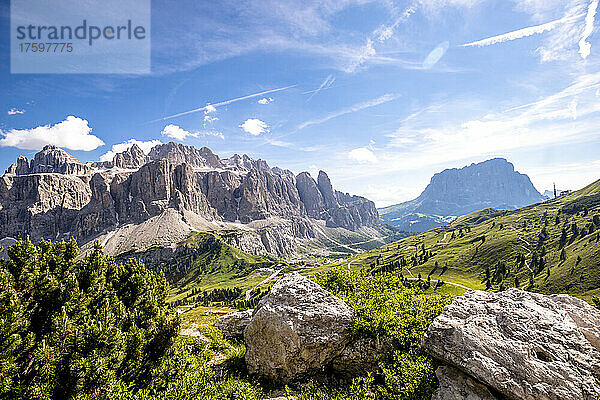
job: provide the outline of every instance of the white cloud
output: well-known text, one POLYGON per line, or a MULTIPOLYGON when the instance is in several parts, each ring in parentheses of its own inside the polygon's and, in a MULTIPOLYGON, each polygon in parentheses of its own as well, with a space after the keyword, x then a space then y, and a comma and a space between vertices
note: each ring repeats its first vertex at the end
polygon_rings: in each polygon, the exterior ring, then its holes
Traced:
POLYGON ((169 137, 181 141, 183 141, 189 137, 193 137, 196 138, 202 136, 212 136, 224 139, 223 133, 218 131, 213 130, 205 131, 188 131, 178 126, 173 124, 169 124, 162 130, 161 135, 169 137))
POLYGON ((217 111, 216 110, 215 106, 208 104, 208 105, 204 107, 204 110, 205 114, 213 113, 217 111))
POLYGON ((8 115, 24 114, 25 112, 25 110, 21 109, 12 108, 8 110, 8 115))
POLYGON ((170 124, 165 126, 161 133, 162 135, 178 140, 182 141, 189 137, 197 137, 197 134, 183 129, 176 125, 170 124))
POLYGON ((274 99, 270 97, 266 97, 258 100, 258 103, 262 105, 265 105, 270 103, 274 101, 274 99))
POLYGON ((590 4, 588 10, 585 20, 585 28, 581 38, 579 42, 579 53, 583 59, 586 59, 589 55, 591 51, 591 44, 587 40, 592 33, 594 28, 594 21, 598 5, 598 0, 593 0, 590 4))
POLYGON ((162 144, 162 142, 158 140, 144 141, 139 141, 135 139, 131 139, 125 142, 113 145, 111 150, 100 156, 100 161, 112 161, 116 153, 121 153, 127 150, 135 144, 138 145, 145 154, 149 154, 152 148, 158 145, 162 144))
POLYGON ((201 136, 213 136, 221 139, 224 140, 225 138, 224 134, 222 132, 214 130, 210 130, 206 131, 199 132, 197 133, 201 136))
POLYGON ((354 149, 348 153, 348 157, 354 161, 363 162, 375 163, 378 161, 376 156, 370 149, 365 147, 363 147, 354 149))
POLYGON ((38 150, 49 144, 52 144, 62 148, 73 150, 91 151, 104 144, 102 140, 91 134, 92 128, 88 126, 88 121, 74 116, 68 116, 65 120, 54 125, 49 125, 39 126, 35 128, 19 130, 13 129, 5 132, 0 130, 0 134, 5 137, 0 140, 0 147, 15 147, 27 150, 38 150))
POLYGON ((546 23, 517 30, 503 34, 461 45, 461 47, 482 47, 514 40, 546 32, 554 29, 560 25, 569 22, 571 22, 582 17, 584 15, 575 15, 577 16, 566 17, 546 23))
POLYGON ((360 111, 364 109, 376 106, 396 99, 400 96, 396 94, 386 94, 375 99, 356 104, 350 107, 331 113, 326 116, 319 119, 309 120, 302 123, 297 127, 297 130, 303 129, 309 126, 320 124, 343 115, 344 115, 360 111))
POLYGON ((212 123, 217 121, 220 119, 217 117, 212 117, 209 115, 205 115, 203 119, 203 120, 206 126, 207 123, 212 123))
POLYGON ((252 118, 253 119, 248 119, 238 126, 246 132, 254 136, 257 136, 261 134, 270 132, 268 124, 258 119, 252 118))

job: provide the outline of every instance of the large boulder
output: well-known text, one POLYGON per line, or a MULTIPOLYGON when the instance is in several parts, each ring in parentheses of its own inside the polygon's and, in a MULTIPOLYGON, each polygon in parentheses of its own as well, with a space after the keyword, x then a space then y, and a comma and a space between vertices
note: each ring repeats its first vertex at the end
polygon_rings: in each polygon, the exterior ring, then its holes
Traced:
POLYGON ((548 296, 514 289, 499 293, 470 291, 456 299, 433 321, 423 339, 423 347, 435 357, 465 372, 510 399, 529 400, 588 400, 600 398, 600 355, 598 329, 600 318, 600 311, 581 300, 565 295, 548 296))
POLYGON ((215 322, 215 326, 220 329, 224 336, 231 339, 243 339, 245 328, 249 325, 254 309, 247 309, 249 310, 235 312, 224 315, 218 318, 215 322))
POLYGON ((443 365, 437 368, 436 373, 438 380, 439 386, 432 396, 431 400, 499 400, 490 391, 486 386, 472 379, 472 378, 453 367, 443 365))
POLYGON ((354 312, 346 303, 323 289, 316 283, 296 273, 290 273, 281 278, 261 300, 254 311, 252 319, 244 334, 246 346, 246 364, 251 374, 282 382, 296 381, 304 377, 321 373, 326 366, 343 351, 350 338, 345 328, 353 321, 354 312))

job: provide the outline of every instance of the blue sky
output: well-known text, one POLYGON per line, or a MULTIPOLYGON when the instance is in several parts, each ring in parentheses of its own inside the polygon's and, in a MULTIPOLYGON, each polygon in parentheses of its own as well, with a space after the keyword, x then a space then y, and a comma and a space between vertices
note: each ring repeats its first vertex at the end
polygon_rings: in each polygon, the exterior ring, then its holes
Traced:
POLYGON ((519 171, 527 173, 540 191, 550 188, 555 180, 559 188, 577 189, 600 178, 600 69, 597 0, 527 0, 301 1, 205 1, 152 2, 152 74, 135 75, 85 74, 10 74, 9 51, 9 6, 4 0, 0 6, 0 78, 3 95, 0 100, 0 168, 4 169, 20 155, 32 156, 45 141, 53 141, 84 161, 98 160, 118 145, 133 139, 142 142, 173 140, 197 146, 208 146, 222 157, 241 152, 298 173, 307 169, 313 175, 320 169, 326 170, 337 188, 369 197, 380 207, 415 198, 426 185, 434 172, 499 156, 511 160, 519 171))

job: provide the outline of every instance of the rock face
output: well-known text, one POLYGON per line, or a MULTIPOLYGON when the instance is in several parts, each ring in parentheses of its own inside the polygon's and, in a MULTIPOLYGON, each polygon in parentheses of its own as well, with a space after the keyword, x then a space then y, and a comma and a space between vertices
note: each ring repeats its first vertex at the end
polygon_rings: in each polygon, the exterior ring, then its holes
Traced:
POLYGON ((114 156, 113 160, 84 164, 66 152, 54 146, 46 146, 30 162, 24 157, 19 157, 0 179, 0 237, 30 237, 34 242, 44 238, 56 240, 74 238, 81 244, 92 241, 100 235, 119 230, 132 224, 138 225, 173 212, 180 214, 177 233, 183 225, 187 229, 205 229, 211 223, 215 226, 224 226, 228 223, 250 225, 259 221, 270 221, 274 229, 257 231, 257 239, 252 243, 259 251, 279 256, 293 252, 296 239, 311 239, 316 237, 313 220, 320 220, 330 227, 339 227, 354 231, 381 224, 374 204, 367 199, 334 191, 325 172, 319 173, 319 187, 308 173, 302 173, 297 177, 289 171, 270 167, 264 160, 254 160, 245 155, 221 159, 206 147, 200 149, 171 142, 154 146, 147 155, 137 144, 114 156))
POLYGON ((510 399, 537 400, 588 400, 600 398, 600 311, 581 300, 565 295, 548 296, 512 289, 505 292, 493 293, 470 291, 454 300, 430 326, 423 340, 423 347, 435 357, 467 373, 477 380, 510 399))
POLYGON ((419 197, 407 202, 383 208, 379 210, 383 221, 405 231, 421 232, 447 224, 457 217, 485 208, 506 209, 510 210, 546 200, 535 188, 528 176, 515 171, 513 164, 504 159, 496 158, 459 169, 448 169, 434 175, 429 184, 419 197))
POLYGON ((215 326, 221 330, 225 337, 233 339, 243 339, 246 327, 250 324, 253 312, 253 309, 243 311, 235 312, 221 316, 215 321, 215 326))
POLYGON ((345 328, 353 321, 354 315, 353 310, 340 299, 323 289, 319 285, 296 273, 291 273, 280 279, 266 296, 262 298, 253 313, 252 320, 245 330, 244 337, 246 345, 246 362, 249 373, 282 382, 295 381, 304 377, 320 373, 335 358, 341 354, 350 339, 345 328))

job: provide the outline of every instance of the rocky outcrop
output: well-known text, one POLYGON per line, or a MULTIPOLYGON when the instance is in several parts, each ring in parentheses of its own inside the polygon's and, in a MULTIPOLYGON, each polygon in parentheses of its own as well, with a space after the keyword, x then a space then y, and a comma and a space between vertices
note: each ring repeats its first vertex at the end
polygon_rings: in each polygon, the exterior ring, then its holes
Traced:
POLYGON ((206 147, 198 149, 173 142, 156 146, 147 154, 135 143, 125 151, 114 155, 112 160, 84 164, 56 146, 47 146, 29 163, 25 157, 19 157, 16 163, 10 166, 0 181, 0 237, 30 237, 34 242, 42 238, 61 239, 75 238, 81 244, 86 244, 101 235, 122 230, 131 225, 141 227, 151 219, 167 215, 169 221, 177 220, 177 226, 160 228, 162 232, 177 231, 177 241, 182 232, 212 223, 219 224, 211 226, 239 228, 239 224, 246 224, 256 235, 246 237, 243 242, 259 252, 279 256, 291 254, 297 247, 297 239, 315 239, 314 219, 325 220, 327 226, 357 231, 363 227, 379 226, 378 216, 373 203, 363 198, 346 195, 334 191, 326 174, 321 171, 319 179, 331 207, 326 209, 321 190, 308 173, 300 174, 300 183, 290 171, 270 167, 265 161, 237 155, 222 160, 206 147), (250 226, 258 221, 271 221, 258 227, 250 226), (174 219, 172 211, 181 215, 174 219))
POLYGON ((457 217, 486 208, 504 209, 511 210, 546 200, 536 189, 527 175, 515 171, 513 164, 504 159, 498 158, 470 165, 460 169, 448 169, 434 175, 425 190, 416 199, 403 203, 379 209, 382 221, 406 231, 421 232, 447 224, 457 217))
POLYGON ((112 162, 114 166, 118 168, 129 169, 135 169, 139 168, 148 162, 149 159, 143 151, 137 144, 133 144, 130 148, 125 151, 121 153, 117 153, 114 157, 112 162))
POLYGON ((253 312, 253 309, 243 311, 235 312, 224 315, 218 318, 215 322, 215 326, 220 329, 224 336, 231 339, 237 339, 235 340, 243 339, 246 327, 250 324, 253 312))
POLYGON ((509 399, 520 400, 588 400, 600 398, 600 352, 599 341, 600 311, 581 300, 565 295, 547 296, 515 289, 498 293, 470 291, 454 300, 432 323, 423 339, 423 347, 435 357, 465 372, 473 378, 509 399))
POLYGON ((21 156, 17 158, 17 163, 12 165, 7 171, 7 174, 21 175, 47 173, 54 173, 66 175, 83 175, 88 174, 92 171, 89 166, 85 165, 80 161, 65 151, 53 145, 46 145, 42 150, 35 155, 29 164, 26 157, 21 156))
POLYGON ((326 220, 326 226, 335 228, 339 227, 354 231, 358 230, 361 226, 376 226, 379 222, 379 216, 374 203, 360 196, 352 196, 348 194, 333 190, 329 177, 324 171, 320 171, 317 182, 306 172, 299 174, 296 178, 296 185, 299 195, 308 215, 314 218, 326 220))
POLYGON ((289 382, 322 372, 324 368, 340 355, 351 338, 345 329, 353 320, 353 310, 340 299, 323 289, 319 285, 296 273, 292 273, 283 277, 275 284, 267 295, 261 299, 253 313, 252 320, 245 330, 244 337, 246 345, 246 364, 251 374, 282 382, 289 382))
POLYGON ((325 212, 325 204, 321 193, 316 183, 308 172, 303 172, 296 176, 296 186, 301 200, 309 217, 321 219, 325 212))

